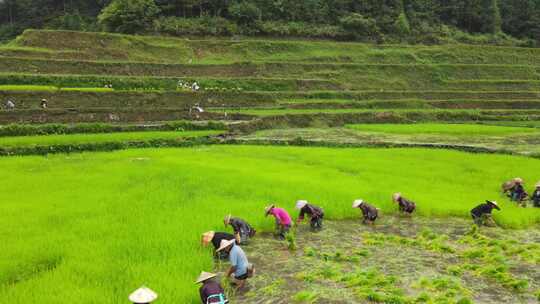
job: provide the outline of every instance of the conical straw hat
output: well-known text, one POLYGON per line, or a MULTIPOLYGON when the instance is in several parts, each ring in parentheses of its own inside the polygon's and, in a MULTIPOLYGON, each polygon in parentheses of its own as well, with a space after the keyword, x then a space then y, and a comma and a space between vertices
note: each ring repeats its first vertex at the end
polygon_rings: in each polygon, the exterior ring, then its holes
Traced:
POLYGON ((200 283, 212 278, 216 277, 217 275, 213 273, 205 272, 203 270, 199 276, 196 282, 196 283, 200 283))
POLYGON ((226 248, 235 243, 235 240, 233 239, 231 240, 222 240, 220 244, 220 247, 215 251, 221 251, 226 248))
POLYGON ((361 199, 357 199, 359 200, 355 200, 352 205, 352 208, 357 208, 363 204, 365 202, 361 199))
POLYGON ((308 203, 308 201, 304 200, 298 200, 296 203, 296 209, 300 210, 301 209, 307 205, 308 203))
POLYGON ((157 299, 158 295, 152 290, 144 286, 143 286, 133 292, 129 297, 129 300, 133 303, 150 303, 157 299))
POLYGON ((202 243, 205 245, 209 244, 213 238, 215 234, 215 232, 213 231, 209 231, 202 234, 202 243))
POLYGON ((274 204, 270 204, 272 205, 266 207, 265 210, 265 215, 267 216, 274 207, 275 209, 275 205, 274 204))

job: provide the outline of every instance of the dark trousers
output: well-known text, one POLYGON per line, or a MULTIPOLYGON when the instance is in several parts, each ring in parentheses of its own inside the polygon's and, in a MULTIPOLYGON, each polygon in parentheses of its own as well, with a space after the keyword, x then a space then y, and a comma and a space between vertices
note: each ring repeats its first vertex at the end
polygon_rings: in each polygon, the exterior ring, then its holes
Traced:
POLYGON ((312 217, 310 221, 311 228, 314 229, 322 229, 323 223, 323 217, 321 216, 319 217, 312 217))
POLYGON ((281 225, 276 222, 276 233, 281 240, 285 239, 289 231, 291 226, 289 225, 281 225))

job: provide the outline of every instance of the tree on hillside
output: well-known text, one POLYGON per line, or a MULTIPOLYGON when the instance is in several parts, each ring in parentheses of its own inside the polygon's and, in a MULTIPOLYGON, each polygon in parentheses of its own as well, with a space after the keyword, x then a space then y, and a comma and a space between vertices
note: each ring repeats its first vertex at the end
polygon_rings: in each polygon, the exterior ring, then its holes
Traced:
POLYGON ((487 33, 491 33, 493 34, 501 32, 501 17, 499 8, 497 0, 484 0, 483 6, 482 23, 481 32, 487 33))
POLYGON ((255 21, 261 17, 261 12, 259 8, 253 3, 249 1, 244 1, 240 2, 235 2, 230 6, 229 11, 230 15, 240 24, 245 25, 253 24, 255 21))
POLYGON ((364 39, 368 38, 379 37, 380 33, 375 20, 371 18, 367 18, 360 14, 354 13, 342 18, 340 21, 342 26, 351 38, 358 39, 364 39))
POLYGON ((98 17, 98 22, 109 31, 125 33, 138 33, 150 28, 155 18, 156 18, 160 11, 154 0, 115 0, 104 9, 98 17))

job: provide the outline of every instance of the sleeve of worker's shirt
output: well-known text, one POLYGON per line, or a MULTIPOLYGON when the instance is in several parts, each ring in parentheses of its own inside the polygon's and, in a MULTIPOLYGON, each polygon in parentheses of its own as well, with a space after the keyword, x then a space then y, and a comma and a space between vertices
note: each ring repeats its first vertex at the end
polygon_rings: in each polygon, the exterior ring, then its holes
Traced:
POLYGON ((236 267, 238 264, 238 255, 236 250, 232 251, 231 252, 231 256, 230 254, 231 260, 230 258, 231 265, 232 267, 236 267))

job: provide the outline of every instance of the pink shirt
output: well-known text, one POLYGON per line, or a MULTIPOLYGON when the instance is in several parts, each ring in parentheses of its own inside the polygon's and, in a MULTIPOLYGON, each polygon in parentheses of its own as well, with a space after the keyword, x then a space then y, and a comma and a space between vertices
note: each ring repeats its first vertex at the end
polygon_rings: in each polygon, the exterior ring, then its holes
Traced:
POLYGON ((287 211, 281 208, 273 208, 270 212, 279 222, 280 224, 285 225, 291 225, 291 218, 287 212, 287 211))

